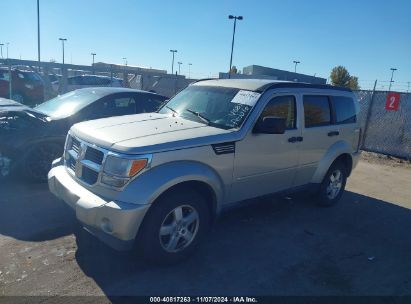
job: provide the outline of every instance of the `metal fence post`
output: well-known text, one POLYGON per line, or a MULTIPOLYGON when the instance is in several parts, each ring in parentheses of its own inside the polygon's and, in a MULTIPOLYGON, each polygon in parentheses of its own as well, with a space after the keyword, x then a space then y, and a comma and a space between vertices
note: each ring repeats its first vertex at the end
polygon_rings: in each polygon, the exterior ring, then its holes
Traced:
POLYGON ((371 115, 372 108, 374 103, 375 94, 376 90, 377 80, 375 80, 375 81, 372 94, 368 109, 367 110, 367 114, 365 123, 364 130, 360 147, 361 149, 364 148, 365 141, 367 134, 367 133, 369 126, 369 122, 371 115))
POLYGON ((9 78, 9 99, 12 99, 12 77, 11 64, 12 63, 8 62, 9 78))

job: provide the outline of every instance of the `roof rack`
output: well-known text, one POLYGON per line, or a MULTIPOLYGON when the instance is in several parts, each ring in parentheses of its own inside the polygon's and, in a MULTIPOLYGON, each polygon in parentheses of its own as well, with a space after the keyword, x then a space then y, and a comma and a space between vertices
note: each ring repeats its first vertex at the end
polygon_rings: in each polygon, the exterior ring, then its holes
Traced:
POLYGON ((280 82, 276 83, 270 83, 263 86, 257 90, 261 93, 270 89, 279 88, 304 88, 323 89, 334 90, 341 91, 352 92, 352 90, 348 88, 323 84, 315 84, 296 82, 280 82))

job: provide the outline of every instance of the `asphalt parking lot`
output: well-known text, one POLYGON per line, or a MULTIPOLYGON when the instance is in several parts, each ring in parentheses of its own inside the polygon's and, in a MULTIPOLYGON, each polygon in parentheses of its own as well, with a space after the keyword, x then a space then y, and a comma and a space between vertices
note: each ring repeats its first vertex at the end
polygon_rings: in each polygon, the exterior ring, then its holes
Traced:
POLYGON ((66 206, 51 195, 44 184, 30 185, 16 181, 0 184, 0 295, 104 295, 108 297, 119 295, 361 295, 411 295, 411 169, 361 161, 351 177, 342 200, 337 206, 330 208, 320 208, 304 193, 296 194, 286 198, 265 198, 226 213, 218 222, 204 244, 196 255, 182 264, 166 267, 155 267, 147 265, 131 253, 121 253, 113 251, 81 229, 74 216, 66 206))

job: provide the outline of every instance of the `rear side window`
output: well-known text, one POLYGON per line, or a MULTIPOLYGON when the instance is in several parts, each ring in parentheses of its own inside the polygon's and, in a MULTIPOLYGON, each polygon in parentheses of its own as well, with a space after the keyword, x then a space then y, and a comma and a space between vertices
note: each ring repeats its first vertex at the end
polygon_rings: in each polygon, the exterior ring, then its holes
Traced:
POLYGON ((264 109, 260 117, 262 119, 268 116, 272 116, 286 119, 286 129, 292 129, 296 128, 295 102, 295 96, 278 96, 269 101, 269 102, 264 109))
POLYGON ((305 95, 303 99, 304 108, 305 126, 306 128, 312 127, 329 125, 331 122, 331 114, 329 100, 328 96, 317 95, 305 95))
POLYGON ((353 98, 338 96, 333 96, 332 98, 334 110, 335 112, 335 122, 338 124, 342 124, 355 123, 356 121, 356 111, 353 98))

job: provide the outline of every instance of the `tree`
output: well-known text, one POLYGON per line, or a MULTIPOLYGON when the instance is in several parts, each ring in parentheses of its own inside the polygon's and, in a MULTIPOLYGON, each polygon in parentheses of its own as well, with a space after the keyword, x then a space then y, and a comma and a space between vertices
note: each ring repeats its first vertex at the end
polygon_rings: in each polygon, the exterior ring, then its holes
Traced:
POLYGON ((359 89, 358 81, 358 77, 354 76, 351 76, 348 71, 344 66, 337 66, 332 69, 330 77, 331 79, 332 84, 336 86, 340 86, 345 87, 356 90, 359 89))
POLYGON ((231 70, 228 72, 231 74, 237 74, 237 70, 236 66, 232 66, 231 70))
POLYGON ((358 77, 354 76, 351 76, 350 78, 348 87, 353 90, 359 90, 360 88, 358 82, 358 77))

